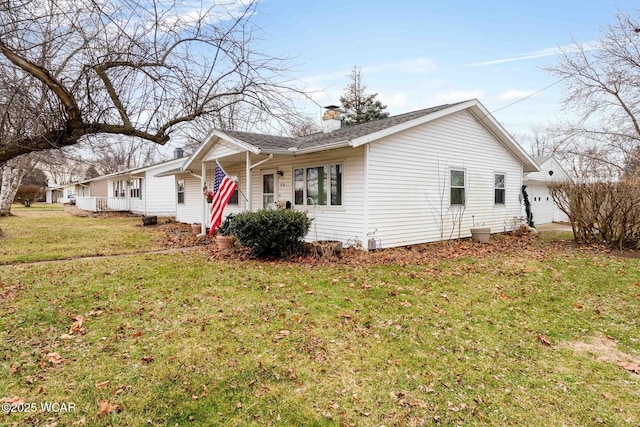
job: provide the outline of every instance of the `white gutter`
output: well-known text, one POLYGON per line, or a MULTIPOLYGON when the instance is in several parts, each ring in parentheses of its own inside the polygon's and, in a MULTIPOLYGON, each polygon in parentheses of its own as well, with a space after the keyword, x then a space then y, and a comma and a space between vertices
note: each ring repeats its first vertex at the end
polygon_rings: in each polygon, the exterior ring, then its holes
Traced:
POLYGON ((254 169, 254 168, 263 164, 273 159, 273 153, 271 153, 267 158, 262 160, 255 164, 250 166, 250 170, 254 169))

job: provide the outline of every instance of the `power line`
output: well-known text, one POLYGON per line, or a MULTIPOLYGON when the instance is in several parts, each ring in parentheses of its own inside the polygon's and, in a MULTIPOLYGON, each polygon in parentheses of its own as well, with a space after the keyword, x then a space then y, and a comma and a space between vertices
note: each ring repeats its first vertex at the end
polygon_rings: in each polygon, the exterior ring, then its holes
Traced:
POLYGON ((495 110, 491 111, 490 114, 492 114, 496 112, 507 108, 527 99, 544 91, 552 87, 566 79, 566 77, 564 77, 547 86, 537 91, 527 95, 522 98, 495 110))

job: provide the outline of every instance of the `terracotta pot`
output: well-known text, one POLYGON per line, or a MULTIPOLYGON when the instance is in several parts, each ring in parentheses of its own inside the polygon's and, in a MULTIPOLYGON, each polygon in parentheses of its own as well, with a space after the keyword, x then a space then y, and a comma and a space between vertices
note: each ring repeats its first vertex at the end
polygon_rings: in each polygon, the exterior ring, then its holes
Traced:
POLYGON ((201 228, 201 224, 192 224, 191 226, 194 234, 200 234, 202 232, 201 228))
POLYGON ((229 249, 233 247, 235 241, 235 237, 234 236, 230 236, 218 235, 220 236, 216 236, 216 242, 219 248, 222 249, 229 249))
POLYGON ((476 242, 485 243, 489 243, 491 229, 487 227, 483 228, 473 228, 470 230, 472 235, 472 240, 476 242))

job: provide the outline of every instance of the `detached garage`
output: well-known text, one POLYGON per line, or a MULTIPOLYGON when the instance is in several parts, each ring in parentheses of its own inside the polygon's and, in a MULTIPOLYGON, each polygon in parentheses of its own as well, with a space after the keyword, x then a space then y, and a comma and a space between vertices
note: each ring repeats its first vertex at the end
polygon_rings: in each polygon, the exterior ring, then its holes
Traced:
POLYGON ((526 191, 530 202, 535 225, 540 225, 555 222, 567 222, 568 218, 566 214, 559 209, 552 200, 548 187, 548 183, 564 181, 571 181, 570 177, 563 169, 557 160, 551 156, 533 158, 540 167, 540 172, 531 172, 524 175, 523 183, 526 187, 526 191))

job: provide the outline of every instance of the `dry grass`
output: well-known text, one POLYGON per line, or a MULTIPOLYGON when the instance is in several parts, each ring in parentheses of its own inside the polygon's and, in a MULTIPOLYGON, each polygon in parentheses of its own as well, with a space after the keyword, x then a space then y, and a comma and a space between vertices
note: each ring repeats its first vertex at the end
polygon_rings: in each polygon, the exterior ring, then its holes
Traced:
POLYGON ((543 239, 518 239, 506 237, 488 246, 466 244, 417 247, 369 254, 348 254, 343 260, 278 262, 234 259, 215 252, 215 258, 200 252, 67 261, 47 264, 0 266, 0 399, 17 397, 28 403, 72 401, 78 409, 72 413, 0 413, 0 425, 172 426, 251 425, 411 426, 426 425, 589 425, 634 426, 640 424, 639 376, 609 360, 620 357, 631 363, 640 356, 638 298, 640 294, 640 260, 614 257, 595 248, 585 251, 543 239), (597 359, 605 349, 610 359, 597 359), (578 343, 591 343, 585 352, 578 343), (605 337, 598 344, 589 337, 605 337))

